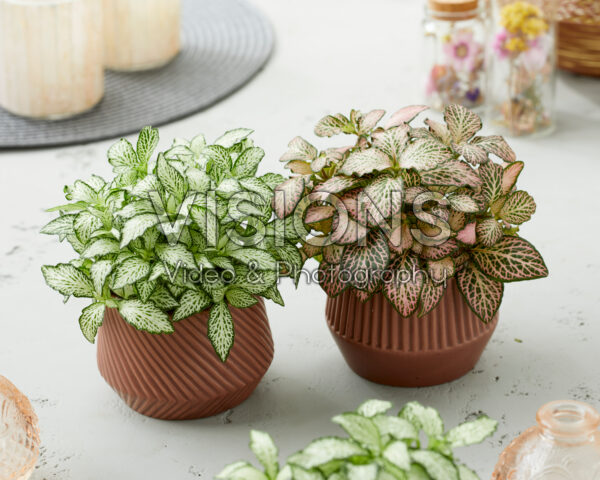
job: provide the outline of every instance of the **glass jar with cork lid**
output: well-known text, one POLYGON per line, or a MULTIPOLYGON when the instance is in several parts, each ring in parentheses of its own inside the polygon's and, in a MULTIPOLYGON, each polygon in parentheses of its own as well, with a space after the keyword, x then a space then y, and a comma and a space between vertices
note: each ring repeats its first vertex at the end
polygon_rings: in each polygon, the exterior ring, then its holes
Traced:
POLYGON ((486 17, 485 0, 428 0, 424 19, 425 49, 425 93, 426 101, 431 107, 441 110, 448 104, 460 104, 472 109, 481 106, 485 99, 486 74, 484 61, 485 57, 486 17))

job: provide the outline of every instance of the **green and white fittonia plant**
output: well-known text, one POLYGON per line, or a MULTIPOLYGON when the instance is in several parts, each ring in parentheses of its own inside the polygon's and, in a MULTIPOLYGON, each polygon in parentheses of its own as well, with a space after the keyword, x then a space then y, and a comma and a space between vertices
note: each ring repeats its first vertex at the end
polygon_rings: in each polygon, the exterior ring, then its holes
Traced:
POLYGON ((393 407, 388 401, 370 400, 361 405, 356 411, 336 416, 332 420, 348 433, 349 438, 326 437, 315 440, 300 452, 289 457, 283 467, 279 465, 277 448, 268 434, 252 430, 250 447, 264 468, 264 473, 247 462, 242 461, 229 465, 215 478, 223 480, 475 480, 479 478, 475 472, 458 462, 453 453, 453 448, 479 443, 494 433, 498 423, 486 416, 462 424, 446 432, 441 417, 435 409, 413 402, 407 403, 396 417, 385 413, 393 407))
POLYGON ((505 283, 547 277, 547 267, 537 250, 518 234, 519 228, 536 211, 536 204, 528 193, 515 187, 523 166, 503 138, 498 136, 475 136, 482 127, 480 117, 458 104, 445 108, 444 124, 427 118, 424 128, 409 123, 427 107, 411 106, 396 112, 383 127, 377 126, 386 112, 377 109, 364 115, 354 109, 348 117, 341 114, 326 116, 318 122, 314 132, 323 138, 345 133, 358 138, 351 146, 320 151, 300 136, 293 139, 282 159, 295 175, 276 188, 276 214, 282 218, 293 218, 312 235, 304 237, 304 257, 315 257, 320 263, 320 284, 331 298, 350 287, 364 302, 376 292, 383 292, 401 315, 426 314, 437 305, 445 291, 446 279, 455 277, 459 288, 471 309, 486 323, 493 319, 501 303, 505 283))
POLYGON ((168 334, 174 331, 173 323, 209 308, 208 335, 218 356, 225 362, 234 342, 234 327, 230 307, 245 308, 256 304, 258 295, 283 304, 277 285, 279 261, 284 261, 288 271, 301 265, 301 257, 294 244, 295 238, 282 239, 275 248, 275 224, 282 221, 272 219, 273 188, 284 180, 282 176, 269 173, 258 178, 255 173, 264 154, 248 137, 252 131, 247 129, 229 131, 209 146, 201 134, 189 142, 177 138, 169 150, 153 156, 159 138, 157 129, 146 127, 141 131, 135 148, 124 138, 109 149, 108 158, 116 177, 109 182, 97 176, 64 188, 70 203, 49 209, 61 214, 42 229, 42 233, 57 235, 71 244, 79 257, 67 263, 41 267, 46 283, 66 297, 89 297, 93 302, 84 309, 79 320, 82 332, 92 343, 102 323, 106 308, 117 308, 124 320, 136 328, 154 334, 168 334))

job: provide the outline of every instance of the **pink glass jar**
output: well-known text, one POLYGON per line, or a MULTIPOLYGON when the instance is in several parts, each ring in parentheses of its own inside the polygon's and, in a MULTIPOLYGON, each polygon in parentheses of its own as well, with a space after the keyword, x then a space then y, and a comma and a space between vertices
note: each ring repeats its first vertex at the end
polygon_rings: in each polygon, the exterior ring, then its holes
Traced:
POLYGON ((598 428, 600 424, 600 416, 594 408, 587 404, 575 401, 556 401, 547 404, 540 408, 537 414, 537 426, 531 427, 514 440, 501 455, 491 480, 600 480, 600 432, 598 428))

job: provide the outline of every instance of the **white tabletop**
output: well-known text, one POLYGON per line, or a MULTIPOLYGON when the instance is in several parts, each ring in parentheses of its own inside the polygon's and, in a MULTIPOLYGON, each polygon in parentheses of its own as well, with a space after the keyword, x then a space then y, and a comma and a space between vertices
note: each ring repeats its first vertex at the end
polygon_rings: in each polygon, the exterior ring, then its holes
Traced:
MULTIPOLYGON (((379 386, 361 379, 349 370, 330 335, 324 319, 325 295, 317 285, 304 285, 297 291, 286 281, 281 289, 287 306, 267 305, 277 351, 272 366, 251 399, 233 410, 210 419, 177 423, 148 419, 129 410, 99 376, 95 361, 95 348, 85 341, 76 323, 83 302, 74 299, 63 305, 60 295, 45 286, 39 266, 71 259, 69 246, 37 232, 52 217, 42 209, 62 202, 62 186, 95 173, 108 176, 111 172, 104 153, 112 141, 74 147, 0 153, 0 197, 2 228, 0 239, 0 370, 30 397, 40 418, 44 453, 33 479, 89 480, 126 479, 211 479, 227 463, 251 456, 247 447, 249 428, 269 430, 286 456, 305 445, 311 438, 340 431, 329 420, 334 414, 352 409, 368 398, 389 399, 398 407, 412 399, 439 408, 449 427, 482 411, 501 421, 497 435, 482 445, 457 451, 460 458, 477 470, 483 479, 489 478, 498 455, 512 438, 533 422, 537 407, 551 399, 574 398, 600 407, 600 332, 598 280, 600 273, 600 256, 595 244, 600 233, 597 200, 600 171, 600 81, 561 73, 557 93, 559 128, 553 136, 537 140, 518 139, 510 142, 526 166, 519 183, 535 197, 539 210, 521 232, 543 252, 551 273, 548 279, 507 285, 498 329, 475 370, 459 381, 432 388, 404 389, 379 386)), ((251 84, 209 110, 160 129, 162 148, 175 136, 190 137, 201 131, 213 138, 231 127, 246 126, 256 129, 255 140, 268 151, 261 170, 285 173, 278 159, 290 139, 299 134, 313 140, 312 126, 323 114, 356 109, 387 108, 388 112, 420 101, 419 62, 421 3, 415 0, 307 0, 301 1, 255 0, 272 20, 278 41, 272 60, 251 84)))

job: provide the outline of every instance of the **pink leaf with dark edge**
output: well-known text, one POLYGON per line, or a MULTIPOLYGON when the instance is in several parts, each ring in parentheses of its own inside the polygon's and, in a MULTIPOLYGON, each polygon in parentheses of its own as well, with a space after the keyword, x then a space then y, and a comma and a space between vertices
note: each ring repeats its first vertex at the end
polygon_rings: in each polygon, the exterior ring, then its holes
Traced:
POLYGON ((410 139, 428 139, 439 140, 439 138, 432 133, 428 128, 424 127, 410 127, 410 139))
POLYGON ((312 161, 311 165, 312 171, 316 173, 319 172, 324 168, 333 164, 339 164, 343 159, 343 153, 335 149, 331 148, 324 151, 316 158, 312 161))
POLYGON ((480 166, 478 171, 483 183, 482 186, 482 194, 486 201, 491 204, 497 200, 502 194, 502 186, 503 168, 498 164, 493 162, 489 162, 480 166))
POLYGON ((373 110, 362 116, 358 121, 358 134, 367 134, 371 132, 376 126, 381 119, 385 114, 385 110, 373 110))
POLYGON ((297 160, 293 160, 288 163, 284 166, 294 173, 302 175, 309 175, 313 173, 310 164, 304 161, 297 160))
POLYGON ((339 199, 342 203, 346 209, 348 213, 353 220, 358 221, 364 225, 367 222, 360 222, 360 210, 359 197, 363 191, 362 187, 352 190, 348 191, 339 197, 339 199))
POLYGON ((380 231, 374 230, 367 235, 365 245, 355 244, 351 244, 345 247, 340 265, 341 271, 347 271, 350 275, 349 283, 356 288, 370 292, 374 292, 380 283, 384 271, 389 261, 390 255, 386 238, 380 231))
POLYGON ((326 219, 333 217, 336 210, 335 207, 327 205, 328 206, 320 206, 312 206, 307 209, 305 219, 305 223, 309 224, 319 222, 326 219))
POLYGON ((413 187, 420 185, 421 181, 419 173, 413 169, 409 170, 401 169, 399 173, 403 180, 405 188, 413 187))
POLYGON ((469 163, 473 165, 477 165, 482 164, 489 162, 489 159, 485 150, 476 145, 468 144, 464 144, 454 145, 454 147, 459 154, 469 163))
POLYGON ((478 222, 476 229, 477 237, 479 242, 488 247, 491 247, 501 239, 503 235, 502 227, 495 218, 488 218, 478 222))
POLYGON ((428 109, 430 107, 423 105, 414 105, 405 107, 395 112, 390 118, 384 127, 387 129, 397 126, 399 126, 405 123, 409 123, 420 113, 428 109))
POLYGON ((300 200, 304 191, 304 176, 297 176, 288 179, 275 188, 275 192, 282 192, 274 196, 273 201, 274 210, 278 218, 281 219, 291 214, 300 200))
POLYGON ((449 202, 452 208, 455 210, 467 213, 475 213, 480 210, 480 206, 476 200, 472 196, 460 194, 455 194, 448 197, 449 202))
POLYGON ((526 191, 514 191, 508 198, 500 211, 500 217, 507 222, 511 224, 521 224, 529 220, 536 210, 536 204, 533 198, 526 191))
POLYGON ((437 260, 453 254, 458 248, 458 245, 455 239, 449 239, 441 245, 437 246, 424 246, 421 253, 421 257, 428 260, 437 260))
POLYGON ((479 146, 489 153, 495 155, 506 162, 511 163, 516 160, 516 154, 504 139, 503 137, 494 135, 495 136, 479 136, 474 138, 471 143, 479 146))
POLYGON ((339 171, 343 175, 354 175, 363 176, 378 171, 386 170, 392 166, 392 162, 389 157, 379 150, 374 148, 367 150, 354 152, 350 154, 343 164, 339 171))
POLYGON ((364 303, 369 300, 369 299, 371 296, 372 295, 367 292, 366 292, 359 290, 353 289, 352 291, 355 296, 363 303, 364 303))
POLYGON ((427 262, 427 271, 429 276, 434 283, 438 284, 443 283, 449 279, 454 275, 455 271, 453 259, 450 257, 446 257, 439 260, 427 262))
POLYGON ((465 186, 476 187, 480 186, 482 182, 476 171, 466 163, 455 159, 450 159, 433 169, 421 173, 421 180, 425 185, 446 186, 465 186))
POLYGON ((400 167, 407 169, 413 168, 419 171, 423 171, 430 170, 453 157, 453 153, 451 149, 442 143, 436 140, 426 139, 419 139, 408 145, 401 155, 400 160, 400 167))
POLYGON ((459 144, 467 142, 470 139, 482 128, 482 123, 480 117, 470 110, 461 105, 453 104, 446 107, 444 111, 444 118, 452 137, 454 143, 459 144))
POLYGON ((401 254, 410 249, 413 243, 413 238, 408 224, 402 224, 394 229, 391 233, 388 241, 388 245, 390 249, 397 253, 401 254))
POLYGON ((342 176, 335 176, 322 183, 318 185, 314 188, 314 192, 326 192, 334 194, 342 192, 351 188, 359 183, 360 179, 350 177, 342 176))
POLYGON ((297 160, 310 162, 317 157, 317 149, 303 138, 298 136, 291 140, 288 145, 288 151, 279 160, 283 162, 288 162, 293 160, 297 160))
POLYGON ((410 128, 406 125, 400 125, 402 126, 392 128, 388 130, 378 132, 373 134, 374 141, 373 145, 394 160, 397 160, 407 143, 409 138, 408 133, 410 128))
POLYGON ((324 137, 330 137, 341 133, 344 129, 349 123, 348 118, 341 114, 334 115, 328 115, 324 117, 319 121, 315 127, 314 132, 317 136, 324 137))
POLYGON ((361 240, 367 235, 368 231, 367 227, 358 223, 350 217, 346 217, 346 223, 340 222, 339 215, 335 215, 332 224, 331 242, 336 244, 345 245, 359 242, 361 240))
POLYGON ((367 201, 381 212, 384 218, 389 218, 401 211, 402 207, 403 187, 403 182, 401 178, 395 177, 389 174, 385 174, 377 177, 364 188, 364 193, 366 197, 363 201, 367 201))
POLYGON ((474 245, 476 242, 476 222, 472 222, 468 224, 462 229, 458 232, 457 236, 457 240, 464 244, 469 245, 474 245))
POLYGON ((319 267, 319 281, 321 286, 328 296, 333 298, 340 294, 348 285, 342 282, 340 274, 340 265, 331 265, 324 261, 322 261, 319 267))
POLYGON ((414 186, 406 189, 404 198, 404 202, 408 204, 412 204, 419 195, 423 193, 428 191, 426 187, 420 186, 414 186))
POLYGON ((429 277, 424 282, 421 292, 420 299, 420 310, 418 316, 421 317, 432 311, 437 306, 444 294, 446 289, 444 283, 435 284, 429 277))
POLYGON ((502 193, 507 194, 512 191, 517 181, 519 175, 524 167, 524 163, 519 161, 511 164, 504 168, 502 179, 502 193))
POLYGON ((510 282, 542 278, 548 276, 548 270, 539 252, 527 241, 521 237, 511 236, 505 236, 492 247, 475 248, 471 253, 472 258, 480 270, 490 277, 502 282, 510 282))
POLYGON ((451 145, 451 135, 449 130, 445 124, 436 121, 428 118, 424 123, 429 126, 429 131, 439 139, 443 143, 447 145, 451 145))
POLYGON ((323 248, 323 257, 325 261, 331 264, 339 264, 341 260, 343 252, 345 247, 340 245, 328 245, 323 248))
POLYGON ((420 295, 424 280, 423 279, 424 275, 419 272, 419 267, 418 260, 415 256, 407 254, 399 256, 393 259, 389 266, 389 271, 393 272, 393 278, 389 281, 385 281, 383 290, 386 297, 402 317, 408 317, 416 311, 418 304, 420 295))
POLYGON ((504 291, 504 284, 490 278, 480 271, 471 263, 469 263, 457 273, 456 277, 459 288, 467 304, 471 309, 484 323, 488 323, 493 320, 500 306, 504 291))

